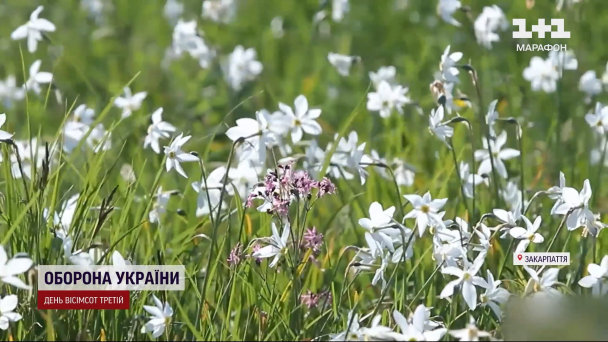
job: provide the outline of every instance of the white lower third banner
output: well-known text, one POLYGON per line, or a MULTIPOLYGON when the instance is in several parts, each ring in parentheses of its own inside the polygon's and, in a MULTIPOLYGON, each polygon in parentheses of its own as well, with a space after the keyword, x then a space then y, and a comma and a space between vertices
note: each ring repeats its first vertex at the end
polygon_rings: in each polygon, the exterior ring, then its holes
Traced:
POLYGON ((570 265, 570 253, 553 253, 540 252, 536 253, 514 253, 513 258, 513 265, 523 265, 527 266, 538 265, 557 266, 566 265, 570 265))
POLYGON ((184 265, 137 265, 115 266, 47 265, 40 265, 37 267, 38 273, 38 291, 57 290, 69 290, 80 291, 84 290, 101 291, 105 290, 110 291, 184 291, 186 278, 184 265))

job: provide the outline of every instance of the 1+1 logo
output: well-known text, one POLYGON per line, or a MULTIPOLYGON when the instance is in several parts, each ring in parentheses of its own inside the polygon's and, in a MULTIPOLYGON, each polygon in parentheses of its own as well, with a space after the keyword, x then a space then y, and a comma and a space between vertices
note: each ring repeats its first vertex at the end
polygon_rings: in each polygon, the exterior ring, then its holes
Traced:
MULTIPOLYGON (((532 31, 526 31, 526 19, 516 18, 512 20, 514 26, 518 26, 519 30, 513 32, 513 38, 520 38, 529 39, 533 37, 533 32, 537 32, 538 38, 545 38, 547 32, 551 33, 551 38, 563 39, 570 38, 570 31, 565 31, 564 24, 564 19, 551 19, 551 24, 546 24, 545 19, 538 19, 538 25, 532 25, 532 31), (553 26, 557 27, 557 31, 553 31, 553 26)), ((553 50, 558 51, 566 51, 566 45, 554 44, 555 45, 547 44, 545 45, 541 44, 517 44, 517 51, 549 51, 553 50)))

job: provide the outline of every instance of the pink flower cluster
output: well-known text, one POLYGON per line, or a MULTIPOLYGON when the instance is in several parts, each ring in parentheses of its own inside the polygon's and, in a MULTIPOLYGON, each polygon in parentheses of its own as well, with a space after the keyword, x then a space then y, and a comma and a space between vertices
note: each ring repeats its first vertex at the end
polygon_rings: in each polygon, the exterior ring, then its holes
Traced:
POLYGON ((263 182, 254 187, 247 200, 247 206, 251 208, 253 199, 261 199, 265 202, 257 209, 271 214, 276 213, 281 216, 287 215, 290 203, 295 199, 305 198, 310 199, 313 189, 318 189, 317 199, 327 194, 333 194, 336 190, 335 185, 326 177, 320 181, 316 181, 309 176, 306 172, 300 170, 294 171, 291 164, 279 165, 276 170, 269 170, 263 182))
POLYGON ((330 291, 324 291, 320 293, 316 294, 309 290, 308 290, 306 294, 301 294, 300 299, 302 304, 305 305, 310 309, 318 306, 321 300, 324 305, 329 305, 332 300, 332 296, 330 291))

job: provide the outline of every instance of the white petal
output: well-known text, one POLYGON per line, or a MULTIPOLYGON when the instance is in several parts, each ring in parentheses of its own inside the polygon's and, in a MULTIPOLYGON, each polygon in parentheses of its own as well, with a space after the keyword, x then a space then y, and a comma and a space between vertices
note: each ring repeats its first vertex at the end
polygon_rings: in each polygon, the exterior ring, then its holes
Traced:
POLYGON ((579 280, 578 284, 582 287, 589 288, 590 288, 593 286, 598 283, 598 279, 591 275, 588 275, 579 280))
POLYGON ((12 40, 20 40, 26 38, 28 34, 28 30, 27 23, 26 25, 22 25, 20 26, 12 32, 10 37, 11 37, 12 40))
POLYGON ((300 118, 306 114, 308 110, 308 103, 306 98, 304 95, 300 95, 294 100, 295 113, 298 118, 300 118))
POLYGON ((56 29, 55 25, 48 20, 46 19, 40 18, 30 23, 31 27, 37 30, 42 31, 54 32, 56 29))
POLYGON ((6 265, 5 274, 8 275, 18 275, 24 273, 32 267, 33 263, 31 259, 23 257, 15 258, 8 261, 6 265))
POLYGON ((28 50, 30 53, 34 53, 37 49, 38 40, 36 39, 36 35, 33 33, 29 33, 27 37, 27 42, 28 50))
POLYGON ((477 304, 477 296, 475 287, 471 282, 465 281, 463 284, 462 289, 462 293, 465 301, 469 307, 470 310, 474 310, 477 304))
POLYGON ((53 76, 51 73, 47 72, 40 72, 36 74, 35 79, 37 83, 46 84, 46 83, 50 83, 52 80, 53 76))
POLYGON ((459 284, 460 280, 457 279, 457 280, 450 281, 443 289, 438 297, 443 298, 451 297, 454 291, 454 287, 458 284, 459 284))
POLYGON ((508 148, 501 150, 498 155, 498 158, 505 160, 511 159, 519 156, 520 155, 520 151, 511 148, 508 148))
POLYGON ((157 318, 162 318, 164 317, 162 312, 161 309, 156 306, 153 306, 143 305, 144 310, 146 311, 153 316, 157 318))
POLYGON ((605 270, 601 267, 599 265, 591 263, 591 264, 588 265, 587 269, 590 275, 594 277, 595 278, 601 278, 604 276, 605 270))
POLYGON ((12 311, 16 308, 18 303, 18 299, 16 295, 8 295, 6 296, 0 300, 0 313, 4 314, 12 311))

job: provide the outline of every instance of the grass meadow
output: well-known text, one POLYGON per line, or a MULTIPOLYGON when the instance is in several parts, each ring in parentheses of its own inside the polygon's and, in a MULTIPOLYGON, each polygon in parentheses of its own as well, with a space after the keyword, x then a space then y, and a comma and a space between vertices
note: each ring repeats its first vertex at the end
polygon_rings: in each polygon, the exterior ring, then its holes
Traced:
POLYGON ((600 300, 608 288, 608 244, 602 231, 608 206, 607 143, 608 121, 608 50, 606 46, 608 3, 601 0, 428 0, 81 0, 5 0, 0 3, 0 113, 5 113, 0 128, 0 246, 0 340, 88 340, 92 341, 185 340, 463 340, 607 339, 600 300), (130 310, 38 310, 36 265, 125 264, 186 266, 186 291, 131 292, 130 310), (570 39, 512 38, 513 18, 526 18, 528 31, 541 19, 563 18, 570 39), (570 266, 513 266, 513 252, 570 252, 570 266), (567 52, 517 51, 517 44, 567 44, 567 52))

